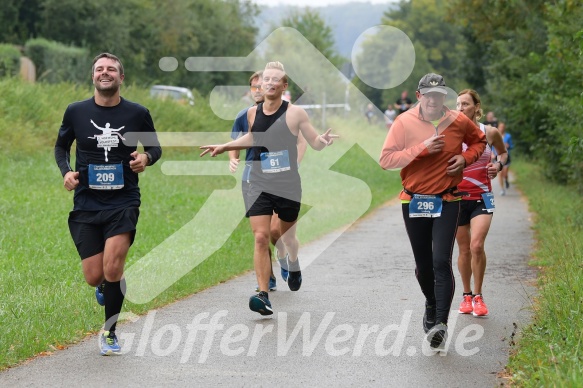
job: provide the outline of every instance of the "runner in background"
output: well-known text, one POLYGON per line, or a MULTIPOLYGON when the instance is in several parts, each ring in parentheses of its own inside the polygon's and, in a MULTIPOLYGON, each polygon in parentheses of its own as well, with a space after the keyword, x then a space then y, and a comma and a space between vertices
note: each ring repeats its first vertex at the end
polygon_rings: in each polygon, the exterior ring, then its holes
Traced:
MULTIPOLYGON (((510 150, 514 148, 512 138, 510 134, 506 132, 506 124, 501 121, 498 128, 503 138, 504 143, 506 148, 508 152, 508 158, 499 176, 499 181, 501 189, 500 195, 503 196, 506 194, 506 191, 509 187, 508 173, 511 161, 510 150)), ((496 156, 496 152, 494 155, 496 156)))
POLYGON ((483 115, 480 98, 476 90, 466 89, 458 93, 457 104, 457 109, 473 121, 486 136, 488 144, 484 152, 478 160, 464 169, 462 182, 458 185, 458 189, 468 194, 463 196, 456 238, 459 250, 458 267, 463 285, 462 301, 459 307, 459 313, 477 316, 488 316, 488 309, 482 295, 482 289, 486 266, 485 240, 490 227, 493 215, 495 209, 491 181, 503 168, 507 159, 507 152, 501 134, 495 127, 477 122, 483 115), (497 151, 498 157, 492 162, 492 147, 497 151), (471 281, 472 275, 474 288, 472 293, 471 281))

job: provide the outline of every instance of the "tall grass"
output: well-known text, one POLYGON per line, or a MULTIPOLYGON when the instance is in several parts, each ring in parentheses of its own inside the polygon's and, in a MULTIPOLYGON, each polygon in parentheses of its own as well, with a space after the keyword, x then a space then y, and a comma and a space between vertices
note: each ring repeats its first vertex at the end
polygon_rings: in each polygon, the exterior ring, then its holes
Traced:
POLYGON ((543 177, 542 171, 534 164, 522 162, 512 163, 513 170, 518 174, 518 184, 528 198, 530 209, 536 216, 534 225, 537 243, 533 264, 542 268, 539 280, 539 295, 535 304, 535 312, 532 324, 524 329, 515 354, 511 356, 508 368, 514 384, 527 387, 583 387, 583 202, 576 190, 547 182, 543 177))
MULTIPOLYGON (((79 259, 67 227, 67 216, 72 207, 72 195, 62 187, 62 179, 54 161, 53 148, 64 110, 69 103, 89 97, 92 92, 90 86, 29 84, 11 79, 2 79, 0 85, 3 94, 0 100, 0 197, 0 331, 0 370, 43 352, 49 352, 75 342, 100 328, 104 318, 103 309, 96 304, 92 289, 85 284, 79 259)), ((141 177, 142 205, 136 240, 126 261, 130 266, 193 218, 214 190, 231 188, 239 184, 233 176, 172 176, 162 173, 161 164, 164 160, 198 160, 199 150, 185 147, 175 148, 166 147, 161 163, 149 168, 141 177)), ((396 195, 400 186, 399 174, 382 171, 375 160, 385 134, 382 128, 363 128, 362 118, 332 117, 329 124, 342 136, 333 146, 319 153, 309 150, 300 170, 308 174, 325 164, 332 171, 356 178, 353 182, 363 181, 370 190, 371 200, 363 205, 369 211, 396 195)), ((174 301, 252 269, 253 240, 248 223, 241 212, 241 221, 226 243, 210 257, 149 303, 141 305, 125 302, 123 310, 139 314, 174 301)), ((169 101, 151 100, 146 90, 127 85, 122 91, 124 97, 149 107, 158 132, 205 131, 229 131, 233 121, 216 118, 204 98, 197 98, 195 107, 182 106, 169 101)), ((342 211, 331 212, 325 223, 309 226, 310 234, 299 231, 303 244, 345 224, 342 211)))

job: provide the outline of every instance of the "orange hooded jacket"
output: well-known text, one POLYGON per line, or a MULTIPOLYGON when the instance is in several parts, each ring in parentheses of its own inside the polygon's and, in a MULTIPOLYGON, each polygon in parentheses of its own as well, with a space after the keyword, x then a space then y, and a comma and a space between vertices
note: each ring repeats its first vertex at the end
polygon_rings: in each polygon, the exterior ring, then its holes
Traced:
MULTIPOLYGON (((403 113, 397 116, 386 137, 380 157, 380 166, 384 169, 401 169, 401 176, 403 187, 411 193, 424 194, 440 194, 456 186, 461 182, 463 175, 450 176, 446 174, 449 159, 455 155, 462 155, 466 162, 466 167, 476 161, 484 151, 486 146, 486 139, 484 133, 469 119, 462 113, 450 110, 444 106, 444 115, 438 123, 437 128, 430 122, 423 119, 420 110, 420 104, 403 113), (444 135, 445 145, 441 153, 429 154, 423 141, 437 134, 444 135), (468 144, 467 150, 462 153, 462 143, 468 144)), ((456 199, 454 193, 445 193, 442 199, 449 201, 456 199)), ((406 201, 412 197, 402 191, 399 198, 406 201)))

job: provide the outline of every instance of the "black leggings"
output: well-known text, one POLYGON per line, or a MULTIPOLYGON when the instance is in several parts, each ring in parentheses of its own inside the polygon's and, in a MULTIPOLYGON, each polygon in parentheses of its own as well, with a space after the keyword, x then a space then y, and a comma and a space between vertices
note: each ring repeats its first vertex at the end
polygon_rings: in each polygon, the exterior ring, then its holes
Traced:
POLYGON ((455 288, 455 282, 452 267, 452 257, 460 210, 460 201, 448 202, 444 201, 441 216, 434 218, 409 218, 409 204, 403 204, 402 209, 405 226, 409 237, 416 263, 415 273, 421 289, 427 300, 431 304, 435 301, 437 310, 436 323, 447 323, 455 288))

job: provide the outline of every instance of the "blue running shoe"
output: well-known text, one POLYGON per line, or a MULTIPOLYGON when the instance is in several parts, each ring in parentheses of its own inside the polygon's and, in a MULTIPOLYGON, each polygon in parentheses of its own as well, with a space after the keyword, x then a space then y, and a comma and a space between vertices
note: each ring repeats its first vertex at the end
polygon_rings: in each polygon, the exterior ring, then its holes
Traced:
MULTIPOLYGON (((275 277, 270 277, 269 282, 269 291, 275 291, 277 290, 276 279, 275 277)), ((255 291, 257 292, 261 291, 259 289, 259 285, 257 285, 255 291)))
POLYGON ((103 283, 101 284, 95 288, 95 296, 98 304, 102 306, 106 305, 105 304, 105 300, 103 291, 104 289, 105 284, 103 283))
POLYGON ((260 313, 262 315, 272 315, 273 312, 270 301, 269 301, 267 292, 262 291, 255 295, 251 296, 249 302, 249 308, 253 311, 260 313))
POLYGON ((286 282, 288 281, 289 271, 283 267, 281 267, 281 276, 285 283, 286 282))
POLYGON ((275 246, 274 250, 275 251, 275 255, 280 265, 281 269, 281 275, 284 282, 287 282, 289 272, 287 268, 288 253, 284 258, 280 258, 278 250, 275 246))
POLYGON ((289 272, 288 269, 288 263, 287 265, 288 257, 290 255, 286 254, 285 258, 280 258, 279 255, 277 248, 275 248, 275 254, 281 268, 281 275, 284 282, 287 282, 289 272))
POLYGON ((121 352, 121 348, 119 344, 116 336, 114 332, 106 331, 102 333, 101 340, 101 355, 108 356, 108 355, 117 354, 121 352))

